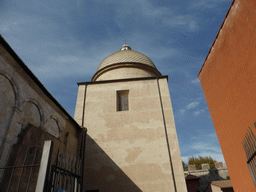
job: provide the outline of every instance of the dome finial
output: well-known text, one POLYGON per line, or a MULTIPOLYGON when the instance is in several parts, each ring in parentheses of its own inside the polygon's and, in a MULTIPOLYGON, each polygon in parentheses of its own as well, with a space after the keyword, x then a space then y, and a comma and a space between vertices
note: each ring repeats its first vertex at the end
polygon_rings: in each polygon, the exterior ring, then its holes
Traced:
POLYGON ((130 48, 126 43, 121 47, 120 51, 129 50, 131 50, 131 46, 130 48))

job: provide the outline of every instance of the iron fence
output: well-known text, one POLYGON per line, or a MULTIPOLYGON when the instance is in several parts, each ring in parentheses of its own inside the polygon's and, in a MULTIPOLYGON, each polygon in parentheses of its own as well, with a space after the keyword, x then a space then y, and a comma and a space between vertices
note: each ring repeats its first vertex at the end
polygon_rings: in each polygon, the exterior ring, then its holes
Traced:
POLYGON ((256 138, 251 128, 249 127, 243 140, 242 144, 246 154, 247 160, 247 164, 249 168, 251 174, 255 185, 256 187, 256 138))
POLYGON ((0 167, 0 169, 3 169, 4 171, 1 183, 1 187, 0 191, 3 192, 16 192, 20 191, 25 192, 34 192, 36 187, 37 179, 41 158, 42 153, 42 149, 36 146, 30 147, 32 146, 26 146, 19 144, 15 144, 12 148, 8 161, 5 167, 0 167))
POLYGON ((62 189, 68 192, 80 192, 81 188, 82 176, 82 171, 81 160, 78 158, 72 155, 67 154, 66 152, 62 152, 62 153, 58 152, 56 156, 54 161, 54 165, 52 165, 51 173, 50 186, 49 185, 50 190, 48 191, 54 192, 58 190, 56 189, 62 189))

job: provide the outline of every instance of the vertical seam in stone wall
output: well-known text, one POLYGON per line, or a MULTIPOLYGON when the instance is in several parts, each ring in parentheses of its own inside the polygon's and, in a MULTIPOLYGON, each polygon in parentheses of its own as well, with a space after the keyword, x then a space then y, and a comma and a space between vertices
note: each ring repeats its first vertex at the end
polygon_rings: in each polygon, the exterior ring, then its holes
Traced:
POLYGON ((82 127, 84 127, 84 119, 85 107, 86 95, 87 85, 85 85, 84 98, 83 108, 82 119, 82 127))
POLYGON ((175 179, 173 166, 172 162, 171 153, 169 145, 169 143, 167 131, 165 117, 163 107, 162 99, 161 96, 161 92, 159 84, 159 78, 157 78, 157 82, 159 95, 160 102, 162 113, 163 121, 165 132, 166 139, 169 156, 169 159, 171 167, 172 174, 174 186, 175 192, 177 192, 176 183, 175 179))

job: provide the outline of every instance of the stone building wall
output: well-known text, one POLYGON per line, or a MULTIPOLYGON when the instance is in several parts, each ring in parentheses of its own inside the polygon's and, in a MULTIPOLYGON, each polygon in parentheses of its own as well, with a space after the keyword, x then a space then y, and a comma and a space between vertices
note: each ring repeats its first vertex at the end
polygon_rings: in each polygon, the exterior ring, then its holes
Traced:
MULTIPOLYGON (((195 170, 195 166, 191 165, 193 166, 189 167, 189 171, 185 171, 184 173, 185 177, 190 174, 195 176, 200 177, 200 186, 199 190, 203 192, 212 181, 225 180, 226 180, 229 175, 228 171, 226 167, 220 167, 216 169, 204 169, 204 167, 209 167, 209 164, 202 164, 202 170, 195 170)), ((219 165, 219 162, 218 163, 219 165)))
POLYGON ((154 78, 131 79, 119 81, 105 81, 83 83, 79 84, 79 88, 75 118, 79 123, 83 123, 88 129, 88 135, 90 136, 87 140, 88 149, 86 153, 87 154, 86 167, 88 173, 86 185, 89 190, 98 189, 101 191, 131 191, 135 192, 146 191, 177 191, 181 192, 186 191, 185 178, 184 180, 178 141, 174 121, 168 86, 166 76, 158 79, 154 78), (117 111, 117 93, 121 90, 125 90, 129 91, 129 110, 125 111, 117 111), (172 161, 171 165, 168 150, 170 150, 172 161), (166 127, 163 121, 163 111, 164 111, 166 127), (163 108, 161 108, 160 95, 163 103, 163 108), (166 138, 167 136, 169 143, 167 143, 166 138))
MULTIPOLYGON (((0 35, 0 167, 4 167, 8 159, 12 146, 17 143, 21 132, 25 130, 28 131, 30 125, 39 128, 53 136, 69 152, 76 153, 78 146, 79 134, 82 130, 78 124, 73 119, 60 105, 51 95, 15 53, 2 37, 0 35)), ((0 172, 0 182, 3 172, 3 168, 0 172)))

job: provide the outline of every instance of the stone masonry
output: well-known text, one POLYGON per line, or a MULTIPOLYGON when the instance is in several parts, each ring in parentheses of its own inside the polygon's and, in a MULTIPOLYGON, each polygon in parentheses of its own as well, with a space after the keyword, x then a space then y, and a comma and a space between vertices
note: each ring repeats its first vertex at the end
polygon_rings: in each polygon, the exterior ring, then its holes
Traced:
POLYGON ((205 168, 210 167, 209 164, 202 164, 202 170, 197 170, 195 169, 195 165, 189 165, 188 168, 189 170, 184 172, 184 175, 185 177, 190 174, 195 176, 200 177, 200 186, 198 189, 200 192, 205 190, 206 188, 212 181, 225 180, 229 175, 228 171, 226 167, 223 167, 223 163, 221 162, 216 162, 215 165, 216 169, 207 169, 205 168))

